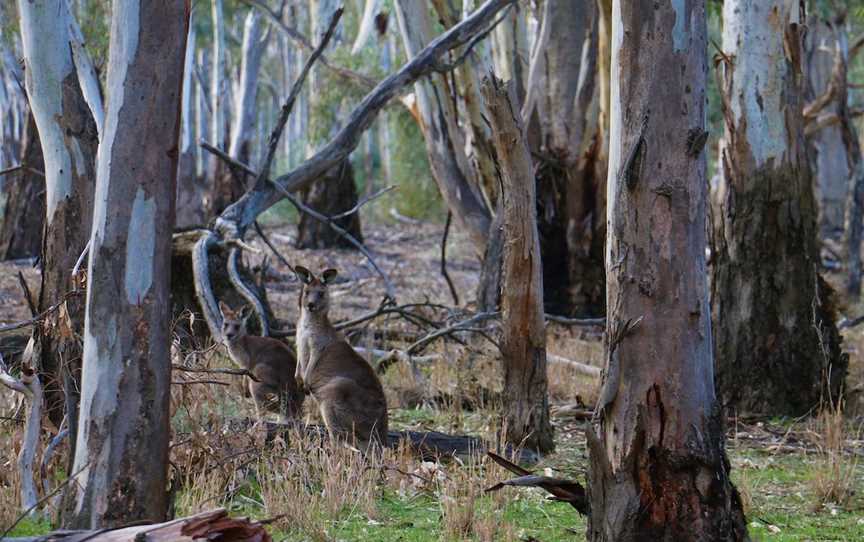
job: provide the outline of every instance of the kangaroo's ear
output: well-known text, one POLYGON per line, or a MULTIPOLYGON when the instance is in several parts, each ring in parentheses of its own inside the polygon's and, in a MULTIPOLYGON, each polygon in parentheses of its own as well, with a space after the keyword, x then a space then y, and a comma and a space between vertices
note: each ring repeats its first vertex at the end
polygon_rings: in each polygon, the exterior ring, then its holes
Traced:
POLYGON ((336 269, 329 268, 323 271, 322 276, 322 282, 326 285, 330 284, 334 280, 338 273, 336 269))
POLYGON ((239 315, 239 319, 244 321, 244 322, 253 314, 253 310, 248 306, 244 306, 241 310, 239 315))
POLYGON ((221 313, 223 317, 230 316, 234 316, 235 314, 230 308, 229 306, 222 301, 219 301, 218 305, 221 313))
POLYGON ((313 275, 309 270, 304 267, 300 266, 295 266, 294 269, 295 274, 302 283, 307 284, 311 283, 313 279, 313 275))

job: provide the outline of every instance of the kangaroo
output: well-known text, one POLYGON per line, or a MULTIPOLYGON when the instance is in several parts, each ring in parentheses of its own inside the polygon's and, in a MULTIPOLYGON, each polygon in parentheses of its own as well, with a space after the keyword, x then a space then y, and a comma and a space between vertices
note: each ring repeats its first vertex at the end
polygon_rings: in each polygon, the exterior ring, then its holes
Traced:
POLYGON ((373 441, 385 445, 388 429, 388 415, 385 395, 380 381, 372 368, 331 324, 328 317, 329 303, 328 287, 338 273, 333 269, 324 270, 319 280, 305 267, 297 266, 295 271, 302 285, 299 298, 300 308, 300 318, 297 327, 297 341, 298 361, 295 374, 298 385, 314 396, 319 405, 320 412, 331 438, 353 436, 359 447, 365 448, 373 441))
POLYGON ((257 381, 250 378, 249 387, 255 406, 257 419, 261 421, 266 413, 277 413, 280 423, 285 423, 292 418, 299 418, 305 396, 292 377, 292 373, 296 370, 296 358, 291 348, 281 341, 273 338, 249 335, 246 328, 248 314, 238 313, 220 301, 219 306, 223 319, 222 334, 230 356, 234 363, 248 371, 257 381))

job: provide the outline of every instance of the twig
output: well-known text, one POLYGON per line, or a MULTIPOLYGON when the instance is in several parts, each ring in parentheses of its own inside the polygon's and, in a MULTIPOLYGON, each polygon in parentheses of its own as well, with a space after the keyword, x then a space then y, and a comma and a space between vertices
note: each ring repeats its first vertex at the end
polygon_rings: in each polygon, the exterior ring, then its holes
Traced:
POLYGON ((72 277, 76 276, 86 257, 89 251, 91 245, 91 241, 90 238, 81 253, 74 266, 71 273, 72 277))
POLYGON ((391 185, 375 192, 375 193, 366 195, 359 200, 353 207, 348 210, 332 216, 329 218, 332 220, 337 220, 351 215, 357 212, 365 204, 378 198, 388 192, 395 189, 396 187, 391 185))
POLYGON ((341 7, 334 12, 327 29, 318 47, 314 49, 297 78, 295 79, 288 97, 281 109, 279 118, 269 137, 267 154, 260 171, 256 178, 255 186, 261 186, 268 178, 277 147, 285 126, 307 76, 314 63, 323 53, 334 33, 337 25, 344 12, 341 7))
POLYGON ((22 164, 15 166, 1 170, 0 171, 0 177, 9 174, 22 170, 27 171, 45 178, 45 174, 43 172, 29 166, 22 164))
POLYGON ((428 344, 440 337, 459 331, 464 331, 466 327, 470 327, 474 324, 499 316, 501 312, 482 312, 476 314, 469 318, 447 327, 431 333, 417 341, 408 347, 405 351, 409 356, 419 351, 428 344))
POLYGON ((447 270, 446 250, 448 237, 452 219, 452 212, 448 211, 441 243, 440 272, 446 281, 455 305, 459 305, 460 303, 458 294, 447 270))
POLYGON ((450 63, 438 62, 435 66, 434 70, 443 73, 450 72, 456 68, 464 62, 473 50, 476 45, 490 34, 507 16, 512 8, 512 4, 505 8, 499 18, 491 23, 487 29, 477 35, 468 43, 463 52, 457 59, 450 63))
POLYGON ((191 380, 187 381, 182 380, 178 381, 172 381, 171 384, 174 385, 183 385, 206 384, 212 384, 225 386, 229 386, 230 384, 226 382, 214 380, 191 380))
MULTIPOLYGON (((278 183, 271 179, 266 180, 299 210, 324 223, 348 241, 364 255, 378 274, 383 279, 388 298, 395 301, 395 291, 389 279, 366 248, 346 230, 334 222, 332 218, 322 214, 305 205, 278 183)), ((244 170, 252 175, 259 175, 251 167, 232 158, 221 150, 202 140, 200 146, 229 164, 244 170)))
POLYGON ((37 309, 33 300, 32 294, 24 277, 22 272, 18 270, 18 278, 25 300, 30 311, 31 317, 36 317, 38 313, 37 309))
POLYGON ((176 364, 172 364, 172 370, 184 372, 194 373, 221 374, 237 376, 245 376, 257 382, 260 380, 257 377, 246 369, 241 369, 219 368, 214 369, 194 368, 176 364))
POLYGON ((42 455, 42 459, 40 463, 40 476, 42 480, 43 490, 47 494, 50 490, 50 481, 48 475, 48 467, 53 457, 57 447, 61 444, 63 440, 69 436, 69 431, 68 427, 64 427, 67 423, 68 418, 64 417, 63 422, 61 422, 61 429, 51 440, 49 444, 44 451, 42 455))
MULTIPOLYGON (((261 0, 242 0, 243 2, 261 10, 272 24, 294 41, 310 51, 314 49, 311 41, 298 30, 285 24, 279 15, 272 10, 261 0)), ((334 65, 326 55, 321 55, 321 64, 342 78, 353 82, 367 89, 373 89, 378 82, 366 75, 341 66, 334 65)))
POLYGON ((606 322, 606 318, 572 318, 546 313, 544 318, 548 321, 554 321, 554 322, 568 325, 591 326, 605 326, 606 322))
POLYGON ((263 230, 257 220, 253 224, 253 225, 257 233, 262 240, 270 249, 277 258, 293 272, 294 268, 290 263, 276 248, 270 240, 264 233, 263 230))
POLYGON ((66 301, 70 297, 74 295, 81 295, 81 292, 75 291, 66 293, 62 300, 50 307, 38 315, 30 319, 11 324, 7 324, 0 326, 0 333, 8 332, 30 326, 38 323, 43 320, 49 315, 61 307, 66 301))

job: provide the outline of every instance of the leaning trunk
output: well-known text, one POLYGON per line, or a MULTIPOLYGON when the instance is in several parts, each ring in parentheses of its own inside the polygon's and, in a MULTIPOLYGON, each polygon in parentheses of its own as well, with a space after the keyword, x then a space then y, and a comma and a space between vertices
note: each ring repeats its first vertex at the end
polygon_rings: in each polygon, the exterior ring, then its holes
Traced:
POLYGON ((609 216, 606 363, 603 386, 593 425, 588 432, 591 463, 589 471, 590 505, 588 540, 621 542, 651 540, 700 541, 747 540, 746 525, 737 493, 730 481, 719 408, 714 390, 711 328, 705 260, 707 183, 704 144, 706 109, 706 51, 707 37, 705 0, 658 3, 647 0, 614 0, 613 15, 610 162, 608 184, 609 216))
POLYGON ((65 310, 51 312, 34 332, 37 343, 36 353, 41 371, 40 378, 45 384, 46 413, 56 427, 60 427, 65 409, 74 434, 76 416, 75 399, 78 387, 75 376, 80 367, 81 348, 79 338, 82 334, 84 319, 84 302, 79 295, 82 284, 71 273, 89 238, 92 211, 96 153, 98 145, 97 127, 76 75, 69 30, 70 15, 64 0, 19 1, 19 10, 26 68, 26 82, 28 97, 38 130, 44 158, 46 214, 42 251, 42 278, 37 310, 42 311, 66 299, 65 310))
POLYGON ((502 184, 501 194, 504 231, 502 286, 502 362, 504 367, 503 418, 504 437, 508 443, 547 453, 554 448, 553 432, 549 417, 546 370, 545 329, 543 306, 543 282, 537 224, 535 188, 533 165, 518 110, 514 81, 506 86, 494 77, 483 81, 482 90, 491 125, 502 184))
POLYGON ((724 405, 742 414, 779 415, 802 415, 818 404, 827 391, 836 398, 847 369, 834 321, 830 290, 819 275, 820 260, 817 245, 817 211, 804 139, 802 107, 802 14, 786 0, 757 3, 750 0, 727 0, 724 5, 723 49, 719 75, 726 129, 721 155, 724 196, 719 213, 714 218, 712 299, 718 390, 724 405))
POLYGON ((91 284, 99 286, 88 289, 80 427, 76 445, 74 472, 78 473, 71 525, 87 529, 110 528, 140 520, 164 521, 167 510, 170 374, 170 260, 175 195, 184 52, 188 26, 189 3, 131 0, 114 5, 108 75, 109 102, 99 160, 89 274, 91 284))
POLYGON ((45 185, 43 157, 34 117, 32 113, 28 113, 26 126, 21 147, 20 165, 25 167, 4 179, 5 204, 0 231, 0 260, 6 260, 37 257, 40 253, 45 215, 45 185))

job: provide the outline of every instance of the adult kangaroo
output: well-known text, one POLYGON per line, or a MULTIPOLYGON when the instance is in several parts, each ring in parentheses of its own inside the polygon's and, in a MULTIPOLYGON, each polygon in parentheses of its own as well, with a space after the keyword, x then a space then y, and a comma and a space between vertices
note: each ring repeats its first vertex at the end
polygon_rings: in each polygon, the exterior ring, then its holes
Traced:
POLYGON ((322 417, 331 437, 355 437, 358 447, 365 448, 373 441, 383 445, 386 441, 388 429, 388 416, 386 398, 380 381, 372 368, 331 324, 328 317, 329 305, 328 287, 336 276, 338 271, 331 269, 324 270, 319 280, 305 267, 295 266, 295 272, 302 285, 300 296, 300 318, 297 328, 297 343, 298 360, 295 376, 299 386, 313 395, 318 403, 322 417))
POLYGON ((223 319, 222 334, 230 356, 234 363, 248 371, 254 378, 249 380, 249 388, 255 405, 257 418, 261 421, 266 413, 276 413, 282 423, 300 416, 305 395, 293 376, 296 370, 296 358, 292 349, 286 343, 274 338, 249 335, 246 328, 247 314, 234 311, 220 300, 219 307, 223 319))

